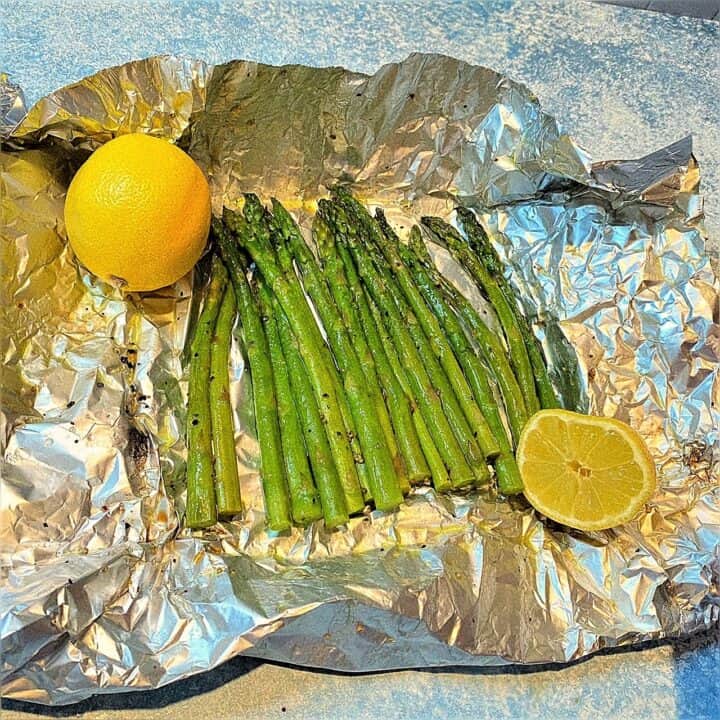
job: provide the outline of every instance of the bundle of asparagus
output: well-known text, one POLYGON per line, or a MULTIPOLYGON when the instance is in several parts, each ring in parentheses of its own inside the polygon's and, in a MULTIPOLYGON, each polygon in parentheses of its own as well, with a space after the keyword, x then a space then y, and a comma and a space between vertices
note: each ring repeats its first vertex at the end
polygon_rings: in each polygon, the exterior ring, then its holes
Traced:
POLYGON ((191 352, 188 422, 188 503, 186 525, 205 528, 218 518, 241 512, 227 385, 227 355, 236 306, 252 381, 257 433, 268 528, 277 531, 323 518, 327 527, 338 527, 370 503, 383 512, 397 508, 413 485, 431 481, 437 491, 487 484, 494 474, 499 490, 508 496, 523 491, 513 451, 525 422, 537 409, 559 406, 540 347, 502 271, 501 262, 471 211, 457 210, 466 237, 438 218, 422 218, 422 228, 412 228, 409 245, 401 242, 379 210, 374 219, 363 205, 346 192, 336 191, 330 200, 320 200, 313 228, 318 261, 289 213, 274 199, 270 211, 253 195, 247 195, 242 214, 228 209, 212 225, 219 256, 213 258, 212 274, 191 352), (472 278, 497 314, 497 335, 469 302, 435 269, 422 233, 445 245, 472 278))

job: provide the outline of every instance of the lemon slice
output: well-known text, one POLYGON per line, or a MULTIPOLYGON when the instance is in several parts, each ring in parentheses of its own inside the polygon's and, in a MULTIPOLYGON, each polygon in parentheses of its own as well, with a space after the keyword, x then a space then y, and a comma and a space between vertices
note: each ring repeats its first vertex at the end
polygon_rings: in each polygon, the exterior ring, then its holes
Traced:
POLYGON ((555 521, 579 530, 602 530, 626 523, 634 517, 655 491, 657 485, 655 465, 644 441, 633 428, 615 419, 584 415, 564 410, 542 410, 532 417, 523 430, 517 449, 517 461, 524 484, 524 495, 536 509, 555 521))

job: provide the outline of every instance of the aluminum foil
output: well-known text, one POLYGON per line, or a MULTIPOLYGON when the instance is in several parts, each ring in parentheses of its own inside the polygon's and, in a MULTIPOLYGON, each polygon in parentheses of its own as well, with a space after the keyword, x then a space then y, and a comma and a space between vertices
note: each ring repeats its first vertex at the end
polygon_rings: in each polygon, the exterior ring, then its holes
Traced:
MULTIPOLYGON (((357 671, 430 666, 568 662, 600 649, 685 634, 716 624, 720 615, 720 489, 718 481, 720 292, 704 243, 698 169, 688 139, 638 161, 593 164, 527 89, 489 70, 441 56, 414 55, 369 77, 337 68, 273 67, 240 61, 217 67, 164 56, 109 69, 41 100, 15 128, 0 152, 2 254, 2 484, 0 493, 2 670, 4 696, 58 705, 95 694, 156 687, 217 665, 239 653, 312 667, 357 671), (330 533, 319 525, 278 535, 265 531, 252 417, 241 347, 234 341, 231 372, 245 517, 196 534, 179 528, 184 496, 184 345, 205 268, 163 292, 123 297, 77 266, 66 244, 62 215, 66 184, 90 150, 119 133, 141 131, 174 139, 194 156, 211 178, 216 211, 247 189, 284 199, 305 226, 315 199, 337 182, 349 182, 366 202, 383 204, 401 234, 422 213, 447 215, 457 198, 475 207, 492 235, 552 361, 554 376, 567 403, 628 421, 646 437, 659 468, 660 489, 637 519, 622 528, 588 535, 545 522, 519 498, 506 502, 489 494, 437 496, 430 488, 417 489, 396 514, 369 513, 330 533)), ((440 267, 477 303, 478 297, 441 247, 432 248, 440 267)), ((17 93, 0 104, 17 112, 17 93)))

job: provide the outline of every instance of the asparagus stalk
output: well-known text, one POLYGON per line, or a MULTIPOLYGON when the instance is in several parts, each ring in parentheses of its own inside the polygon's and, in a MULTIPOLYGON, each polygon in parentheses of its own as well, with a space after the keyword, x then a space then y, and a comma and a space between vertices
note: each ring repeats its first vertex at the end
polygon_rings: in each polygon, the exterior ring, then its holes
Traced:
MULTIPOLYGON (((441 401, 444 413, 474 473, 475 481, 482 483, 486 482, 490 476, 482 451, 461 407, 448 378, 432 350, 429 342, 415 314, 396 285, 394 278, 374 241, 367 234, 380 232, 372 219, 362 207, 362 213, 358 212, 357 203, 343 202, 350 219, 348 226, 353 232, 348 233, 348 237, 358 239, 354 244, 357 254, 366 256, 376 275, 383 280, 383 288, 385 293, 404 318, 404 322, 424 368, 441 401)), ((458 478, 451 475, 454 487, 459 487, 458 478)))
POLYGON ((441 400, 427 373, 423 360, 408 329, 408 325, 415 320, 402 313, 394 302, 385 278, 378 273, 370 256, 366 253, 358 235, 359 229, 351 223, 346 223, 341 237, 346 243, 355 262, 356 268, 368 291, 386 319, 387 328, 398 351, 412 389, 412 395, 415 399, 449 473, 453 486, 461 486, 474 482, 475 473, 468 463, 445 414, 441 400))
POLYGON ((514 310, 531 365, 538 397, 542 408, 557 408, 561 406, 549 376, 545 359, 538 341, 531 328, 528 320, 518 307, 515 296, 505 275, 499 258, 484 230, 470 210, 459 206, 457 212, 470 244, 489 274, 495 279, 509 306, 514 310))
POLYGON ((271 292, 262 279, 257 279, 257 294, 259 299, 276 389, 281 441, 290 500, 292 517, 296 524, 305 525, 322 517, 322 510, 311 472, 302 431, 291 387, 288 365, 284 356, 271 292))
POLYGON ((539 401, 537 395, 534 376, 521 331, 515 313, 497 283, 455 229, 440 219, 424 217, 421 222, 444 242, 452 254, 469 273, 486 295, 496 312, 507 341, 511 362, 524 397, 528 411, 532 414, 539 409, 539 401))
POLYGON ((348 515, 343 487, 340 481, 311 382, 308 377, 295 337, 277 298, 272 297, 272 310, 276 318, 283 355, 286 363, 292 392, 315 481, 320 498, 326 527, 333 528, 348 521, 348 515))
MULTIPOLYGON (((346 323, 356 343, 368 384, 375 387, 383 387, 392 425, 406 470, 406 475, 411 483, 422 482, 430 477, 430 469, 426 461, 413 420, 413 412, 409 401, 389 362, 366 300, 360 280, 346 248, 335 242, 334 234, 338 228, 326 226, 326 231, 317 233, 316 238, 325 273, 336 301, 340 305, 340 297, 344 298, 344 305, 353 309, 348 313, 346 323)), ((332 218, 327 216, 327 222, 332 224, 332 218)), ((422 422, 419 413, 416 418, 422 422)), ((443 468, 445 478, 447 473, 443 468)))
POLYGON ((382 211, 378 210, 376 219, 385 241, 377 243, 392 269, 410 306, 418 319, 434 353, 445 371, 471 429, 486 457, 492 458, 500 454, 501 448, 480 407, 461 368, 450 342, 439 320, 429 307, 415 283, 411 272, 404 262, 399 251, 400 240, 388 223, 382 211))
MULTIPOLYGON (((504 494, 511 494, 521 492, 523 485, 508 437, 494 396, 487 370, 467 339, 459 319, 440 291, 434 284, 429 272, 423 267, 418 258, 410 247, 398 243, 398 251, 412 274, 416 284, 426 301, 440 321, 450 343, 459 361, 481 409, 501 450, 494 463, 499 487, 504 494)), ((416 225, 411 232, 411 243, 422 242, 419 229, 416 225)))
POLYGON ((326 356, 325 346, 314 318, 296 277, 282 271, 269 241, 269 232, 263 225, 263 218, 255 204, 251 203, 247 208, 250 212, 250 222, 238 214, 225 210, 224 214, 230 227, 242 245, 249 253, 278 300, 298 341, 298 347, 312 385, 343 489, 348 513, 356 513, 364 508, 364 500, 359 486, 355 462, 341 413, 330 358, 326 356))
POLYGON ((211 344, 211 352, 209 386, 209 397, 212 426, 212 445, 214 456, 215 493, 216 497, 217 511, 220 516, 232 516, 242 512, 242 506, 237 466, 233 419, 230 403, 228 363, 232 332, 237 312, 234 289, 227 283, 219 311, 211 344))
POLYGON ((273 530, 280 531, 288 529, 291 524, 291 515, 281 443, 276 390, 269 354, 268 344, 257 305, 246 276, 247 267, 242 254, 222 223, 214 220, 213 228, 221 253, 232 278, 253 387, 253 397, 257 434, 261 455, 260 460, 262 481, 268 525, 273 530))
POLYGON ((187 436, 188 457, 187 462, 187 492, 186 525, 191 528, 204 528, 213 525, 217 519, 216 501, 213 474, 212 427, 210 400, 207 391, 211 370, 211 342, 227 279, 227 273, 219 258, 213 257, 211 275, 205 301, 191 345, 190 369, 188 391, 187 436))
POLYGON ((452 484, 448 470, 419 408, 421 401, 413 398, 413 384, 396 352, 391 335, 387 329, 380 310, 364 288, 360 288, 360 294, 365 301, 370 314, 369 322, 377 334, 390 367, 406 395, 411 398, 412 406, 412 419, 424 457, 429 467, 433 485, 437 491, 442 492, 452 488, 452 484))
POLYGON ((464 296, 438 272, 421 237, 415 233, 411 238, 411 246, 416 256, 430 275, 436 288, 440 291, 465 324, 467 330, 496 377, 504 401, 513 437, 516 443, 528 418, 522 392, 507 358, 507 350, 501 341, 486 324, 472 305, 464 296))
POLYGON ((360 445, 369 470, 370 489, 376 507, 381 510, 394 510, 403 500, 392 456, 381 425, 376 406, 365 377, 352 340, 343 322, 343 318, 332 298, 325 280, 314 258, 291 217, 278 202, 274 202, 273 227, 276 244, 286 243, 300 269, 306 290, 312 299, 327 333, 329 343, 343 376, 345 390, 353 417, 358 428, 360 445))

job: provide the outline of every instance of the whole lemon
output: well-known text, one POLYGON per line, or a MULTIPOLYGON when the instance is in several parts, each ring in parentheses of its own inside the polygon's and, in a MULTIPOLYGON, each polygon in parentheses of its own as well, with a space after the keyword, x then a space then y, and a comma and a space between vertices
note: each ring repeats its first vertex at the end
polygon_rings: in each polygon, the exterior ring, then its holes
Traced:
POLYGON ((168 141, 143 134, 127 134, 111 140, 95 151, 76 173, 67 192, 64 215, 69 242, 81 263, 97 276, 129 291, 150 291, 173 283, 190 271, 199 258, 206 244, 211 217, 211 201, 209 185, 202 171, 188 155, 168 141))

